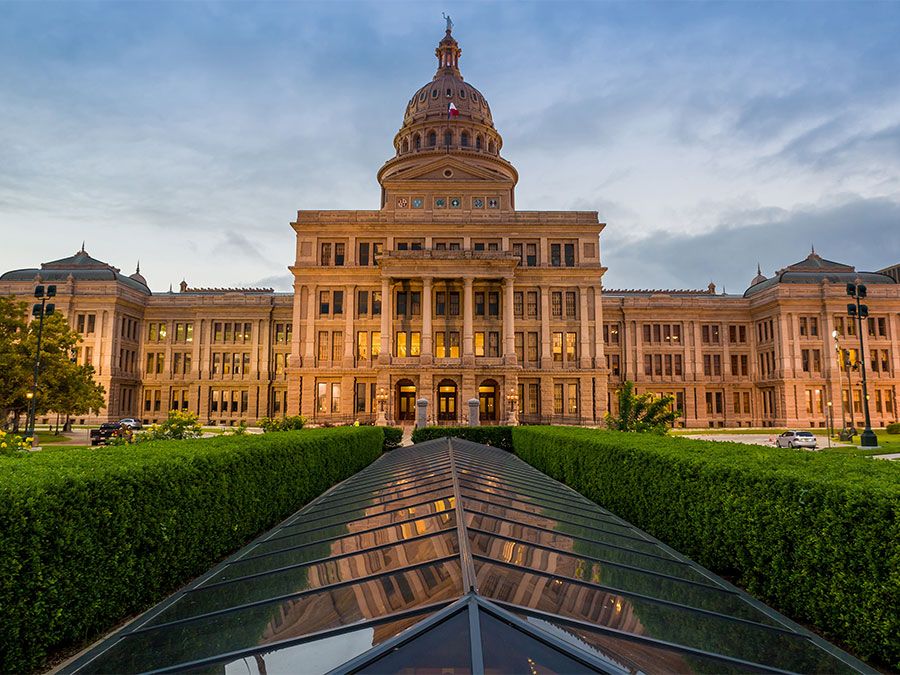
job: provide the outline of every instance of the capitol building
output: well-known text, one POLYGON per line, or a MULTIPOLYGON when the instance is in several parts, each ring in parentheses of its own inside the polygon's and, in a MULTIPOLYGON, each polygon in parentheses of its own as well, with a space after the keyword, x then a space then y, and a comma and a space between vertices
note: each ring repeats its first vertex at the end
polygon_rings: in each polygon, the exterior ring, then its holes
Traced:
POLYGON ((195 288, 182 281, 179 290, 155 294, 139 271, 129 275, 81 250, 65 258, 0 275, 0 294, 29 299, 37 283, 57 284, 56 308, 83 337, 77 359, 92 365, 109 398, 101 420, 135 416, 149 423, 162 420, 170 409, 195 411, 204 423, 231 425, 298 413, 319 424, 375 421, 381 410, 390 424, 414 420, 417 399, 427 399, 431 424, 466 423, 469 399, 478 399, 481 423, 540 423, 601 424, 624 380, 633 380, 638 391, 674 395, 684 427, 825 427, 831 410, 836 427, 853 416, 860 425, 863 404, 859 365, 866 364, 873 428, 896 421, 900 366, 900 285, 896 268, 871 273, 812 253, 767 277, 759 272, 742 294, 720 294, 713 285, 700 290, 618 290, 603 287, 605 267, 616 262, 601 258, 604 225, 593 211, 520 211, 514 203, 518 172, 502 155, 503 141, 483 93, 464 80, 459 67, 461 51, 449 28, 436 48, 437 73, 405 102, 402 124, 393 141, 393 156, 377 171, 382 203, 374 210, 299 210, 294 223, 293 293, 278 293, 266 288, 195 288), (864 350, 847 312, 846 283, 866 283, 870 315, 863 323, 864 350))

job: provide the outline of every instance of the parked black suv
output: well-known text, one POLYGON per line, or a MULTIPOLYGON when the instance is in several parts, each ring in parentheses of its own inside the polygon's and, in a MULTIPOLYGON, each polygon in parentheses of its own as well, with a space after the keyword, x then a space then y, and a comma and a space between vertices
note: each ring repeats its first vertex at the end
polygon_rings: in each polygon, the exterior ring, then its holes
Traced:
POLYGON ((120 435, 127 431, 127 427, 118 422, 108 422, 100 425, 99 429, 90 429, 90 441, 92 446, 103 445, 107 443, 111 437, 120 435))

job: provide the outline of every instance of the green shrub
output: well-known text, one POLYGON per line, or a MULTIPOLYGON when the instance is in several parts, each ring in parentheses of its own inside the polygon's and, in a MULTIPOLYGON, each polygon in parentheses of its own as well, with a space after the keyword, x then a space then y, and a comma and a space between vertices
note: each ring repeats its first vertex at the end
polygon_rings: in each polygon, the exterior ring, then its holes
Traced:
POLYGON ((146 442, 160 440, 182 440, 202 437, 202 428, 197 415, 189 411, 170 410, 167 419, 160 424, 151 426, 148 430, 128 437, 128 441, 141 442, 146 442))
POLYGON ((430 426, 414 430, 411 442, 416 443, 443 437, 457 437, 509 451, 513 451, 513 441, 511 433, 512 426, 480 426, 476 427, 462 426, 430 426))
POLYGON ((900 422, 896 422, 887 425, 886 429, 886 433, 893 435, 900 435, 900 422))
POLYGON ((525 460, 719 574, 736 578, 738 584, 788 615, 845 644, 862 657, 900 668, 900 574, 900 486, 896 464, 857 457, 785 451, 758 446, 583 429, 540 427, 514 428, 515 452, 525 460))
POLYGON ((300 430, 304 428, 307 422, 305 417, 299 415, 297 416, 288 416, 277 418, 262 418, 259 422, 259 426, 266 432, 274 432, 283 431, 300 430))
POLYGON ((403 431, 402 427, 394 427, 387 426, 381 427, 384 434, 384 442, 383 449, 386 451, 400 447, 402 441, 403 431))
POLYGON ((128 446, 29 454, 17 457, 0 457, 0 672, 21 672, 41 668, 49 651, 84 643, 128 616, 146 608, 330 487, 368 465, 380 455, 384 436, 376 427, 347 428, 176 441, 155 441, 128 446))

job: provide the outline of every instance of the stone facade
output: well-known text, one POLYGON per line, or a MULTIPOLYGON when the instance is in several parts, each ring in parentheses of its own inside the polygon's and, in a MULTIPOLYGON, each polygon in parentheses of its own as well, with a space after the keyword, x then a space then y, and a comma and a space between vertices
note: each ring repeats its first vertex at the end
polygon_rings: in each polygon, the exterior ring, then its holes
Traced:
POLYGON ((382 191, 381 208, 369 211, 299 211, 295 223, 294 293, 281 294, 268 289, 193 289, 183 282, 178 292, 151 293, 139 271, 129 276, 81 251, 71 257, 0 275, 0 294, 29 297, 36 282, 58 284, 57 308, 85 338, 77 358, 93 364, 109 398, 101 420, 132 416, 159 422, 170 408, 194 410, 204 422, 228 425, 269 416, 301 414, 319 423, 369 421, 412 422, 417 399, 425 398, 433 423, 464 423, 468 399, 477 399, 483 423, 549 422, 598 424, 615 403, 614 391, 628 378, 639 390, 675 394, 685 426, 826 426, 830 403, 837 427, 843 417, 861 421, 858 339, 846 316, 845 282, 860 280, 868 285, 871 316, 863 325, 873 427, 896 421, 900 376, 900 288, 896 274, 862 272, 813 254, 767 278, 759 274, 743 295, 717 294, 713 286, 705 290, 603 290, 599 220, 596 212, 517 211, 515 205, 516 169, 500 155, 503 143, 482 93, 464 81, 458 67, 461 50, 448 30, 437 49, 438 73, 408 101, 401 129, 394 138, 395 155, 377 172, 382 191), (832 330, 855 367, 840 368, 832 330))

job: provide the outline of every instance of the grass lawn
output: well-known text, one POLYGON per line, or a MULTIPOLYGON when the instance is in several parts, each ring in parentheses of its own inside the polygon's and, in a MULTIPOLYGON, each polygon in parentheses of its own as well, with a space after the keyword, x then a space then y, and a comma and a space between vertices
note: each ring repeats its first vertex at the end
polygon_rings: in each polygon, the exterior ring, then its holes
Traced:
POLYGON ((60 443, 70 440, 67 436, 60 434, 58 435, 51 432, 44 432, 38 431, 36 436, 40 445, 47 444, 60 443))

